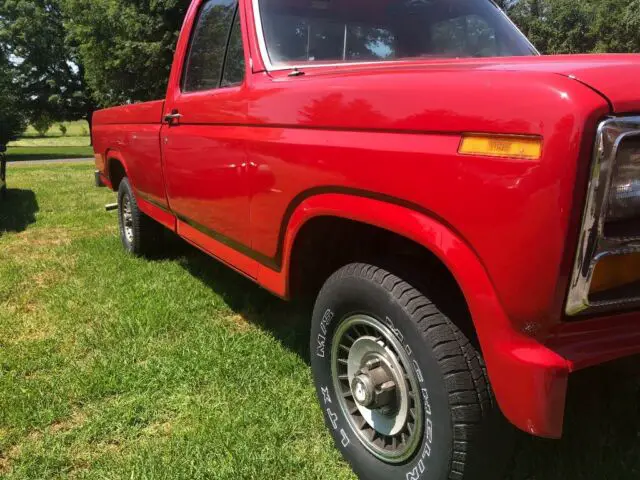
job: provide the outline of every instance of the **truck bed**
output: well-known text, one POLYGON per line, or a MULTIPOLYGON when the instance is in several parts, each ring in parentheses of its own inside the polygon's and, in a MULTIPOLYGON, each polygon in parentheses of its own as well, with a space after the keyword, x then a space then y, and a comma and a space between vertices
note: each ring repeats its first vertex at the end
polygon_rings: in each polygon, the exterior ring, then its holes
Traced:
POLYGON ((93 121, 93 140, 96 157, 96 165, 103 182, 109 185, 120 176, 128 176, 137 194, 163 207, 168 207, 162 175, 160 140, 164 102, 160 100, 101 110, 95 113, 93 121), (127 157, 127 162, 121 162, 128 167, 126 172, 109 172, 108 158, 122 160, 127 157))
POLYGON ((162 120, 164 100, 157 100, 148 102, 115 107, 97 111, 94 115, 93 120, 94 124, 98 125, 117 124, 160 124, 162 120))

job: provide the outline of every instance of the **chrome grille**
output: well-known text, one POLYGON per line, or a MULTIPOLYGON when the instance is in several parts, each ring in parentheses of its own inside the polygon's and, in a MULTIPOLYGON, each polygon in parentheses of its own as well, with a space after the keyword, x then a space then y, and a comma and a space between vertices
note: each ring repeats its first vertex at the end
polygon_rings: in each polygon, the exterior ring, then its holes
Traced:
POLYGON ((640 306, 640 291, 618 299, 591 299, 589 293, 594 271, 598 261, 607 256, 640 252, 640 235, 621 236, 608 234, 605 230, 605 220, 608 209, 610 187, 618 151, 622 142, 631 137, 640 136, 640 117, 628 117, 610 118, 601 123, 598 129, 585 207, 577 252, 565 310, 567 315, 573 316, 617 309, 636 305, 640 306))

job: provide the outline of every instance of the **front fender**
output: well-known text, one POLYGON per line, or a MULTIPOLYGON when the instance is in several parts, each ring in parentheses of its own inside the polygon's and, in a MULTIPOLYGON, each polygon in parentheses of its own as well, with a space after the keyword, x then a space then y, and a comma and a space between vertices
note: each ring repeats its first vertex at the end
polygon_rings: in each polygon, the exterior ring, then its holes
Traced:
POLYGON ((561 436, 569 365, 566 360, 524 333, 510 321, 500 303, 487 273, 481 261, 464 239, 441 221, 411 208, 375 199, 336 193, 328 193, 306 198, 293 212, 288 223, 284 240, 282 273, 263 268, 259 272, 259 282, 286 297, 291 254, 297 234, 306 223, 315 217, 340 217, 386 229, 416 242, 438 257, 454 276, 464 295, 475 326, 494 393, 504 415, 520 429, 536 435, 556 438, 561 436))

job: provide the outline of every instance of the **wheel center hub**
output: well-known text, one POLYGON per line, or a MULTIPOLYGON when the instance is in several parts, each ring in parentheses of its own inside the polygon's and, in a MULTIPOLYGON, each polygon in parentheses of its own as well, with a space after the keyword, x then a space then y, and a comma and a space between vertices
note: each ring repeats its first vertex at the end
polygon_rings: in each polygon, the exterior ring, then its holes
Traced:
POLYGON ((358 410, 368 425, 380 434, 390 436, 398 435, 404 430, 410 415, 409 385, 404 377, 403 370, 396 354, 390 350, 383 340, 369 335, 363 335, 353 342, 347 356, 347 376, 349 394, 358 410))
POLYGON ((360 405, 367 407, 371 405, 373 398, 373 390, 370 385, 370 380, 368 376, 361 375, 361 376, 354 378, 352 386, 352 392, 355 399, 360 405))
POLYGON ((365 447, 377 457, 391 463, 404 462, 418 447, 423 431, 423 418, 418 381, 404 347, 387 327, 376 319, 363 315, 355 315, 344 320, 335 332, 332 350, 332 377, 335 390, 341 393, 338 397, 338 402, 351 427, 365 447))
POLYGON ((353 397, 357 403, 363 407, 370 409, 381 409, 390 410, 395 402, 395 397, 396 385, 393 375, 383 366, 380 358, 373 358, 366 362, 364 366, 357 372, 352 381, 351 386, 351 390, 353 397))

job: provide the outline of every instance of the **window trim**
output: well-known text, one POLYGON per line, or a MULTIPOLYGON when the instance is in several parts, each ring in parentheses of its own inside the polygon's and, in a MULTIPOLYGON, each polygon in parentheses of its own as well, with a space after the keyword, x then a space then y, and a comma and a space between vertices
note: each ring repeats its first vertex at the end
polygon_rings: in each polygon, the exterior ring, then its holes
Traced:
POLYGON ((222 80, 226 63, 227 54, 231 35, 236 17, 239 13, 239 0, 235 0, 234 12, 227 32, 223 58, 221 63, 220 76, 216 87, 199 90, 186 90, 185 86, 188 66, 194 42, 194 37, 202 11, 205 5, 209 0, 204 0, 200 5, 197 13, 191 26, 191 31, 189 37, 189 42, 186 54, 183 60, 181 76, 178 88, 180 94, 187 95, 214 91, 223 88, 228 88, 237 87, 237 85, 222 87, 222 80))
POLYGON ((228 34, 224 57, 223 61, 218 89, 235 88, 242 86, 246 80, 247 75, 246 62, 246 49, 242 32, 242 19, 240 11, 240 2, 236 0, 236 7, 228 34), (239 27, 239 33, 241 41, 244 67, 244 74, 241 82, 228 85, 223 85, 223 82, 227 64, 227 60, 229 52, 230 43, 236 22, 237 19, 239 27))
MULTIPOLYGON (((395 60, 379 60, 355 62, 311 62, 276 66, 271 62, 266 43, 260 9, 259 0, 252 0, 252 7, 259 49, 263 64, 267 72, 278 71, 283 71, 314 68, 362 66, 370 65, 387 64, 391 65, 395 64, 406 63, 407 59, 395 60)), ((540 56, 541 54, 526 36, 515 24, 505 12, 494 3, 494 5, 513 27, 522 34, 528 45, 531 49, 534 56, 540 56)))

